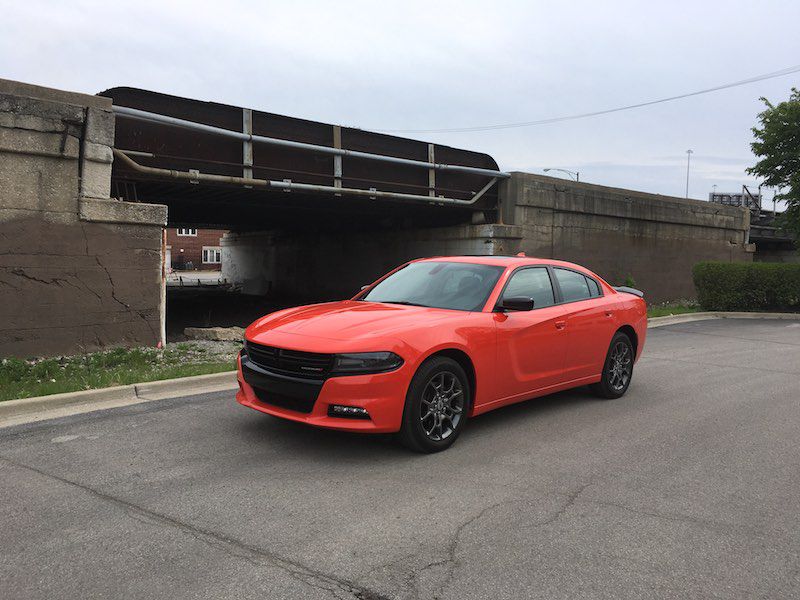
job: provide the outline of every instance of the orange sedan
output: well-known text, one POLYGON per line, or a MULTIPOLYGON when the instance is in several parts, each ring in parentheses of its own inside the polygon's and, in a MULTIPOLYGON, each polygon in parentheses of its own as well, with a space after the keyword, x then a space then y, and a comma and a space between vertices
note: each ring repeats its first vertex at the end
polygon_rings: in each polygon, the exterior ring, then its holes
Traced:
POLYGON ((502 406, 587 384, 601 398, 619 398, 630 386, 634 364, 642 352, 646 334, 646 307, 640 291, 611 286, 591 271, 572 263, 521 256, 512 257, 482 256, 439 257, 408 262, 364 289, 350 300, 304 306, 278 311, 253 322, 245 331, 244 347, 238 359, 239 403, 267 414, 320 427, 361 432, 398 432, 402 442, 415 451, 434 452, 447 448, 456 440, 469 418, 502 406))

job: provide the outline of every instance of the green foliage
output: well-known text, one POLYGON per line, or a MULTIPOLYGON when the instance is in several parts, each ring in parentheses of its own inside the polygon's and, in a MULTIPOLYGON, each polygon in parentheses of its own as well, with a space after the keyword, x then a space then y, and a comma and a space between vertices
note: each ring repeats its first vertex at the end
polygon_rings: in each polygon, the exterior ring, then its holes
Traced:
POLYGON ((777 224, 800 240, 800 90, 793 88, 788 100, 775 105, 762 98, 767 108, 757 116, 761 125, 752 129, 756 140, 751 145, 753 153, 761 159, 747 171, 751 174, 764 179, 763 185, 778 188, 777 199, 787 201, 788 207, 777 224))
POLYGON ((623 285, 627 287, 636 288, 636 284, 635 280, 632 276, 632 275, 628 274, 626 277, 623 285))
POLYGON ((667 316, 690 313, 699 312, 702 310, 698 304, 686 301, 688 302, 672 303, 668 303, 657 305, 649 305, 647 308, 647 314, 648 318, 667 316))
POLYGON ((693 275, 699 303, 707 310, 732 311, 800 311, 800 264, 780 263, 733 263, 703 262, 694 266, 693 275))
POLYGON ((9 358, 0 360, 0 401, 12 399, 99 388, 233 370, 235 366, 234 356, 240 345, 232 343, 221 352, 213 356, 208 356, 208 350, 199 344, 181 343, 169 346, 163 350, 151 348, 117 349, 78 356, 29 360, 9 358))

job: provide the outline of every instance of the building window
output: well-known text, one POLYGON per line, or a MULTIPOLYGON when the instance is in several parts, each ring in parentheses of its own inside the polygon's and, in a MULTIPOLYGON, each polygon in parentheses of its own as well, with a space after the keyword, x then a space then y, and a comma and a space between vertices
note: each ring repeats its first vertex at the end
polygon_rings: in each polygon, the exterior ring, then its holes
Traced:
POLYGON ((221 264, 221 251, 220 247, 212 247, 204 246, 202 250, 202 260, 203 264, 221 264))
POLYGON ((195 228, 178 228, 177 231, 177 235, 180 236, 197 236, 197 229, 195 228))

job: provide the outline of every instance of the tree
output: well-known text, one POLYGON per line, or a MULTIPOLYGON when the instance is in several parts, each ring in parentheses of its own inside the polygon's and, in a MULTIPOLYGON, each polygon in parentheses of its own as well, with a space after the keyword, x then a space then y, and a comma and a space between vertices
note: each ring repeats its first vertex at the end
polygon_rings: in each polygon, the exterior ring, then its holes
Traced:
POLYGON ((785 201, 788 205, 778 224, 800 241, 800 90, 794 87, 788 100, 774 105, 765 98, 761 98, 767 108, 757 116, 761 127, 751 128, 756 140, 751 145, 752 152, 761 159, 752 167, 747 169, 748 173, 764 179, 763 185, 777 188, 776 199, 785 201))

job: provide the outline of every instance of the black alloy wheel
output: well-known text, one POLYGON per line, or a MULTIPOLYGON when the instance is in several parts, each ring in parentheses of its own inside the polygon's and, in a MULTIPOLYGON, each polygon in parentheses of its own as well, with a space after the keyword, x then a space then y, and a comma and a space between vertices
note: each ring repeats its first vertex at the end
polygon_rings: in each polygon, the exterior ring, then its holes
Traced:
POLYGON ((625 394, 632 380, 634 356, 634 349, 629 337, 625 333, 617 332, 612 339, 603 369, 602 378, 600 382, 591 386, 594 393, 603 399, 613 399, 618 398, 625 394))
POLYGON ((468 379, 462 367, 455 360, 440 356, 431 358, 422 365, 413 378, 406 398, 402 425, 399 436, 402 443, 413 451, 430 453, 444 450, 454 443, 466 421, 471 399, 471 392, 468 379))

